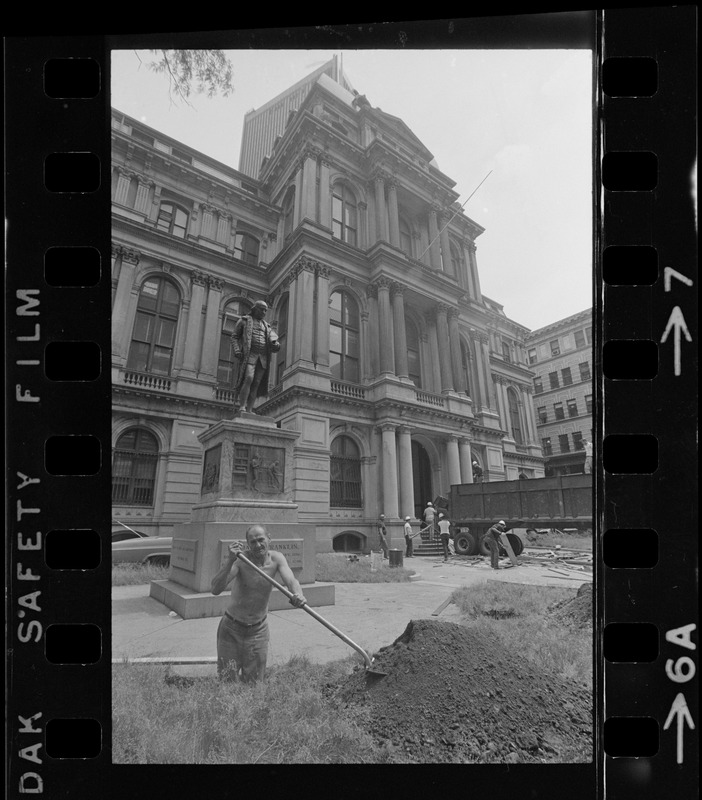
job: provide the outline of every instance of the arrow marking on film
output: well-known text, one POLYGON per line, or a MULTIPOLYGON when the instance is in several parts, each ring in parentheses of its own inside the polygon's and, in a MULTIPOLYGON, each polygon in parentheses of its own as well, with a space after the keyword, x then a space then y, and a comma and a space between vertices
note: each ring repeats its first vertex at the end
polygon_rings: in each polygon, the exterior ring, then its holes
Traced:
POLYGON ((672 328, 674 332, 673 341, 674 339, 674 374, 678 377, 681 373, 681 330, 688 342, 693 341, 686 325, 683 314, 679 306, 676 306, 672 311, 665 330, 661 338, 661 343, 665 343, 672 328))
POLYGON ((694 281, 670 267, 664 267, 664 290, 668 293, 671 289, 671 278, 674 277, 688 286, 692 286, 694 281))
POLYGON ((694 731, 695 726, 692 719, 683 694, 679 692, 674 700, 667 718, 663 726, 664 730, 668 729, 672 723, 673 719, 677 717, 677 764, 683 764, 683 741, 684 725, 685 721, 694 731))

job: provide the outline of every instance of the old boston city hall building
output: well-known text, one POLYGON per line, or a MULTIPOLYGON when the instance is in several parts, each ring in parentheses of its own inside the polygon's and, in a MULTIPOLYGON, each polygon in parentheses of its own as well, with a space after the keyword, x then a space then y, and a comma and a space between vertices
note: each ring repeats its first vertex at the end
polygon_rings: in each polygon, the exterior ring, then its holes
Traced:
POLYGON ((532 400, 534 374, 526 362, 525 338, 530 331, 506 317, 500 305, 481 294, 475 243, 484 229, 462 213, 453 181, 439 170, 433 155, 399 118, 371 105, 351 88, 335 59, 245 117, 239 172, 114 110, 112 114, 112 249, 113 518, 151 534, 170 534, 175 523, 188 521, 201 487, 202 451, 197 435, 218 420, 231 417, 237 371, 229 333, 257 299, 265 299, 282 345, 271 364, 270 396, 259 401, 255 412, 274 418, 279 427, 300 432, 294 448, 294 495, 300 521, 316 525, 318 551, 377 548, 375 521, 382 511, 398 536, 401 516, 418 517, 425 504, 455 484, 472 481, 471 461, 480 463, 487 481, 545 474, 532 400))

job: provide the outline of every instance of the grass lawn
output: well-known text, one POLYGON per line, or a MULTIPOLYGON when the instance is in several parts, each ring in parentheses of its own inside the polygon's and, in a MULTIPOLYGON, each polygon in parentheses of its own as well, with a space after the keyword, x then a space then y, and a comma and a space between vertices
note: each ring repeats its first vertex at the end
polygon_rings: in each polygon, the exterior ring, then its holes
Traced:
MULTIPOLYGON (((371 571, 371 557, 358 556, 358 561, 349 561, 345 553, 327 553, 316 555, 316 580, 322 582, 346 583, 351 582, 369 583, 408 582, 414 571, 401 567, 389 567, 386 561, 381 563, 376 571, 371 571)), ((143 565, 134 563, 121 563, 112 566, 112 586, 120 586, 146 584, 153 580, 166 580, 169 576, 169 567, 143 565)))

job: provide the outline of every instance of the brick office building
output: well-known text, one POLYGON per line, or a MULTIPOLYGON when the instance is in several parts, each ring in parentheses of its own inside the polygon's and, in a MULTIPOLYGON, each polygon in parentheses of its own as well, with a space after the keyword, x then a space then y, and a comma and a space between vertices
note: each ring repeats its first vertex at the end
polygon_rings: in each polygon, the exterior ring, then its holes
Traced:
POLYGON ((546 475, 583 473, 585 459, 584 442, 593 438, 593 403, 592 310, 588 309, 530 333, 526 338, 529 365, 535 371, 533 400, 538 432, 544 457, 546 475))
POLYGON ((543 476, 543 462, 532 401, 532 371, 525 352, 526 328, 507 318, 499 304, 481 295, 475 244, 483 229, 461 211, 453 181, 439 170, 430 151, 399 118, 375 108, 355 95, 334 60, 255 112, 256 135, 244 129, 241 159, 247 172, 235 170, 113 109, 112 119, 113 201, 113 517, 151 533, 169 534, 176 522, 186 521, 199 495, 202 451, 196 435, 218 420, 230 416, 237 366, 228 341, 233 326, 257 298, 266 300, 283 346, 271 366, 271 393, 255 410, 300 433, 294 453, 294 489, 300 521, 316 524, 319 550, 377 547, 374 522, 382 511, 398 536, 402 516, 418 516, 426 502, 456 483, 472 481, 471 460, 479 461, 487 481, 543 476), (250 149, 266 152, 255 169, 250 149))

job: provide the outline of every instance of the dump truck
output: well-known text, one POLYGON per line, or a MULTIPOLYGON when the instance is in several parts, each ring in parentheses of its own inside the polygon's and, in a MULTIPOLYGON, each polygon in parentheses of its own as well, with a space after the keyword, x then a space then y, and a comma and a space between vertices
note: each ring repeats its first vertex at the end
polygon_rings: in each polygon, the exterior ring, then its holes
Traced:
POLYGON ((511 529, 526 529, 527 534, 545 529, 574 530, 581 532, 592 529, 594 499, 591 474, 573 474, 553 477, 453 485, 448 498, 447 513, 452 525, 455 553, 467 555, 488 554, 489 549, 484 537, 489 528, 499 520, 503 520, 508 530, 507 537, 517 557, 524 549, 523 539, 511 529))

